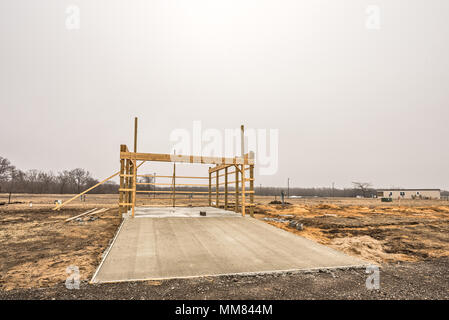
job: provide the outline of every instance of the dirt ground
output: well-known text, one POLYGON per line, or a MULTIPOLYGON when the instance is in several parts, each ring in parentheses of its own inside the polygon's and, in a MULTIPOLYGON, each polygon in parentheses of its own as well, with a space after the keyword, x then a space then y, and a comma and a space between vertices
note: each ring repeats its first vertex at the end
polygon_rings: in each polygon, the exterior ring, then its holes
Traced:
POLYGON ((416 261, 449 256, 449 201, 400 201, 386 205, 378 200, 362 199, 329 199, 323 200, 309 199, 305 200, 289 199, 289 206, 261 204, 256 207, 256 217, 284 229, 347 253, 376 263, 403 261, 416 261), (292 220, 303 224, 303 230, 299 231, 289 225, 292 220), (286 222, 272 221, 276 219, 286 222))
MULTIPOLYGON (((102 255, 114 236, 121 219, 118 215, 117 195, 88 195, 85 203, 77 200, 60 211, 51 211, 55 199, 68 199, 71 195, 15 195, 12 200, 15 204, 0 206, 0 299, 19 298, 101 298, 128 299, 189 298, 193 299, 248 298, 292 299, 361 298, 448 298, 449 284, 447 273, 449 265, 449 201, 424 200, 383 203, 376 199, 353 199, 329 198, 287 199, 292 204, 284 206, 268 204, 274 197, 256 197, 255 217, 266 222, 353 255, 381 265, 384 284, 380 292, 367 292, 361 281, 367 278, 364 270, 341 270, 328 273, 308 273, 246 277, 225 277, 155 282, 91 285, 87 283, 100 262, 102 255), (80 290, 66 290, 64 283, 68 275, 66 268, 73 265, 79 267, 82 284, 80 290), (77 221, 65 222, 66 218, 74 216, 93 208, 110 208, 106 212, 77 221), (301 223, 304 229, 300 230, 290 226, 292 221, 301 223), (244 290, 244 283, 249 283, 250 290, 244 290), (415 296, 406 293, 416 292, 415 296)), ((166 205, 169 201, 144 199, 139 204, 152 205, 166 205)), ((194 204, 188 199, 177 201, 179 205, 206 204, 206 198, 200 198, 194 204)), ((0 203, 6 200, 6 195, 0 195, 0 203)))
POLYGON ((81 279, 86 280, 92 275, 101 258, 102 254, 114 235, 121 220, 116 208, 111 208, 107 211, 98 215, 94 215, 91 222, 88 216, 81 221, 65 222, 65 219, 84 212, 89 209, 109 207, 102 204, 98 205, 81 205, 77 208, 72 208, 59 211, 51 211, 52 206, 48 204, 41 204, 31 207, 27 204, 0 205, 0 290, 9 290, 15 288, 28 288, 45 287, 63 282, 67 277, 66 268, 73 265, 79 267, 81 279))

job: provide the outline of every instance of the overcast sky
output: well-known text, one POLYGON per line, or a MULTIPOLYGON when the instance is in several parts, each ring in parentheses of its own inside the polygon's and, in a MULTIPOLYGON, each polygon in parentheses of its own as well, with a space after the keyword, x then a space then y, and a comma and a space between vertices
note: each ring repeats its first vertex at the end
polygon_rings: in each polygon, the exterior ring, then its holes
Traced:
MULTIPOLYGON (((143 152, 168 153, 172 146, 168 137, 175 128, 191 130, 193 121, 201 120, 203 128, 238 128, 241 123, 248 128, 279 129, 279 169, 275 175, 256 176, 256 184, 284 186, 290 176, 292 186, 315 187, 324 186, 349 187, 352 181, 370 181, 376 187, 438 188, 449 189, 449 0, 340 0, 235 0, 55 1, 0 1, 0 156, 6 157, 23 171, 32 168, 57 171, 79 167, 87 169, 97 178, 107 177, 119 169, 119 144, 125 143, 132 147, 133 117, 139 116, 139 150, 143 152), (68 5, 79 7, 79 29, 67 29, 68 5), (380 24, 372 26, 372 14, 370 4, 380 9, 380 24)), ((162 173, 162 167, 148 164, 143 171, 162 173)))

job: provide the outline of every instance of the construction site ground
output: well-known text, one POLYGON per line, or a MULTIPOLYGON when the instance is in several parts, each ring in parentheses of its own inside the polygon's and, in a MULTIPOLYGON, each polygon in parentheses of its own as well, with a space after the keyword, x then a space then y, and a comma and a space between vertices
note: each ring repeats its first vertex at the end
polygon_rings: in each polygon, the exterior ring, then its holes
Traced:
MULTIPOLYGON (((88 283, 114 236, 121 221, 117 208, 117 195, 87 195, 85 203, 77 200, 60 211, 51 211, 55 199, 68 199, 71 195, 13 195, 11 200, 14 204, 1 204, 8 201, 6 194, 0 194, 0 202, 0 299, 83 299, 247 299, 356 299, 360 298, 377 299, 387 298, 400 299, 418 298, 449 299, 449 202, 440 200, 395 200, 391 203, 383 203, 376 199, 322 198, 304 198, 286 199, 291 205, 271 205, 272 197, 256 197, 255 217, 265 222, 354 256, 380 265, 380 290, 367 290, 365 283, 367 276, 364 269, 335 270, 323 272, 307 272, 270 274, 246 276, 227 276, 104 284, 92 284, 88 283), (68 290, 65 285, 68 266, 78 266, 81 280, 80 290, 68 290), (93 208, 111 208, 103 213, 65 222, 69 218, 93 208), (292 221, 303 225, 300 231, 294 227, 292 221)), ((168 205, 170 201, 148 199, 140 200, 139 205, 168 205)), ((177 205, 198 205, 201 201, 206 202, 205 198, 178 200, 177 205)))

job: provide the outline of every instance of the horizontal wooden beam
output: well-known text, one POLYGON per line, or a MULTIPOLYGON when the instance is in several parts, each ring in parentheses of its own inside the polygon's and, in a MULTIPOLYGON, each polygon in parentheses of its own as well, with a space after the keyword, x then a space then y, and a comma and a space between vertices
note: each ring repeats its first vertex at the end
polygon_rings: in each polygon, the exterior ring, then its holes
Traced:
MULTIPOLYGON (((164 178, 168 178, 172 179, 173 177, 173 175, 170 176, 158 175, 155 176, 150 174, 144 174, 142 175, 137 175, 137 177, 147 177, 164 178)), ((175 176, 175 178, 186 179, 208 179, 208 177, 192 176, 175 176)))
POLYGON ((130 203, 120 203, 117 205, 122 206, 131 206, 134 204, 130 203))
MULTIPOLYGON (((156 193, 169 194, 173 194, 173 190, 165 191, 160 191, 142 190, 136 190, 136 193, 156 193)), ((198 191, 177 191, 176 189, 175 193, 178 194, 207 194, 210 192, 206 191, 204 192, 198 191)), ((224 192, 220 192, 218 193, 223 193, 224 195, 224 192)))
MULTIPOLYGON (((173 183, 136 183, 136 185, 158 185, 173 186, 173 183)), ((208 184, 191 184, 177 183, 174 185, 179 186, 208 186, 208 184)))
POLYGON ((233 165, 234 164, 223 164, 219 165, 215 167, 213 167, 209 169, 209 173, 212 173, 229 167, 233 165))
POLYGON ((159 154, 151 153, 120 152, 120 159, 127 159, 147 161, 170 162, 190 163, 213 164, 239 164, 254 165, 254 159, 248 158, 237 157, 233 158, 219 157, 208 157, 188 155, 159 154))

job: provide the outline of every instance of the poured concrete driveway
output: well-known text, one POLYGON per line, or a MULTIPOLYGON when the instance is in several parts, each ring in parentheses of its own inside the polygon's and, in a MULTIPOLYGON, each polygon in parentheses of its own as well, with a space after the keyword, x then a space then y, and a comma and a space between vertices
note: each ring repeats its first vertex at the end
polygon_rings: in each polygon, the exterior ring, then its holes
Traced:
POLYGON ((153 279, 163 279, 228 274, 265 272, 367 265, 365 262, 252 218, 236 216, 192 217, 146 217, 125 219, 111 247, 94 276, 92 282, 108 282, 153 279))

